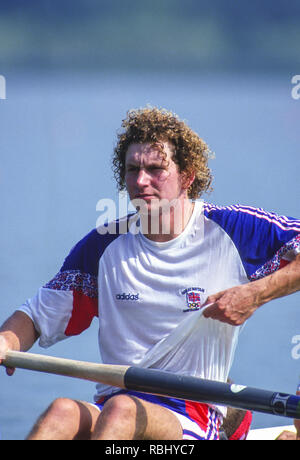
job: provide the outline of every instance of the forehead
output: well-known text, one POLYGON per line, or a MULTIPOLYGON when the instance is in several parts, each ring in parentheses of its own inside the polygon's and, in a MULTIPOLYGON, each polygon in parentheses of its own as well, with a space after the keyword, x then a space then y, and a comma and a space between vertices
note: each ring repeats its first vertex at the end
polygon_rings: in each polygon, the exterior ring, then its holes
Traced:
POLYGON ((159 144, 149 143, 134 143, 130 144, 126 153, 125 163, 132 162, 151 161, 160 161, 160 163, 162 159, 170 159, 174 152, 174 147, 170 142, 166 141, 159 144))

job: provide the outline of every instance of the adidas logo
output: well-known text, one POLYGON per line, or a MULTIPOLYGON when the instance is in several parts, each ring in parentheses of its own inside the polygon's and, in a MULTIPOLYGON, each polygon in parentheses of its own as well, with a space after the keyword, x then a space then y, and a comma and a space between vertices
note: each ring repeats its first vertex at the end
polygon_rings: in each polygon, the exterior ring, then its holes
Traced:
POLYGON ((128 294, 122 293, 124 294, 116 294, 116 299, 119 300, 132 300, 136 301, 139 300, 139 293, 135 294, 128 294))

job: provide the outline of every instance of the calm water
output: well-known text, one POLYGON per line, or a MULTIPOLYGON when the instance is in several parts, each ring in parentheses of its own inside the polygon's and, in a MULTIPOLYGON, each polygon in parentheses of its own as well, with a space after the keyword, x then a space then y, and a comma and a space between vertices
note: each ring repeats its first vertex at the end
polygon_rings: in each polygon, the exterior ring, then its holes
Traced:
MULTIPOLYGON (((54 75, 35 75, 7 76, 7 100, 0 100, 0 128, 1 260, 0 269, 1 289, 0 322, 56 273, 70 248, 95 225, 97 217, 96 204, 99 199, 117 197, 110 167, 110 157, 115 141, 115 134, 127 109, 148 104, 162 106, 175 111, 191 125, 208 143, 217 156, 211 162, 215 177, 214 192, 207 199, 218 204, 242 203, 260 207, 295 217, 300 217, 299 194, 299 149, 300 141, 299 124, 300 102, 291 98, 291 75, 269 76, 258 79, 242 76, 160 75, 54 75)), ((299 308, 300 298, 297 294, 262 307, 247 324, 243 331, 231 374, 236 383, 277 391, 294 392, 300 372, 300 361, 292 358, 292 337, 300 334, 299 308)), ((0 376, 0 431, 2 439, 23 439, 38 416, 55 397, 64 396, 92 400, 95 384, 72 379, 18 370, 13 378, 7 378, 2 369, 0 376)), ((97 321, 83 335, 58 344, 47 351, 35 346, 33 352, 98 362, 97 337, 97 321)), ((262 414, 255 414, 253 428, 289 424, 291 420, 262 414)))

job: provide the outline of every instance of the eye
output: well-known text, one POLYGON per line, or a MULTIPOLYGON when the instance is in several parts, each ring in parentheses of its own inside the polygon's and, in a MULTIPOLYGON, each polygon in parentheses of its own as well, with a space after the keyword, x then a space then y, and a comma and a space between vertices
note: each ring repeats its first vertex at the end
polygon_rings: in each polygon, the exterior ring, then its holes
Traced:
POLYGON ((160 171, 164 169, 160 166, 154 165, 152 166, 151 167, 150 165, 149 170, 156 171, 160 171))
POLYGON ((126 172, 135 172, 139 170, 139 168, 135 166, 131 165, 130 165, 126 167, 126 172))

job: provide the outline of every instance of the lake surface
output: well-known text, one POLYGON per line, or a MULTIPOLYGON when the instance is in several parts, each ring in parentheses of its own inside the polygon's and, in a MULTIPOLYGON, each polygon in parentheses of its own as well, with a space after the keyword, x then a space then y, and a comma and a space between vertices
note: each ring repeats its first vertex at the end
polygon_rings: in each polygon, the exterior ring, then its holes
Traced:
MULTIPOLYGON (((300 137, 299 125, 300 101, 291 97, 291 75, 255 77, 244 75, 175 75, 83 74, 6 75, 7 100, 0 100, 0 133, 1 259, 0 270, 1 290, 0 323, 57 272, 68 252, 78 240, 94 227, 99 214, 96 210, 97 201, 103 198, 118 199, 110 164, 110 160, 117 130, 128 109, 149 104, 167 108, 174 111, 205 139, 215 153, 211 165, 214 175, 214 191, 204 199, 222 205, 237 203, 257 206, 293 217, 300 217, 299 178, 300 157, 299 153, 300 137)), ((293 337, 300 334, 300 298, 299 293, 264 306, 250 319, 243 330, 230 377, 237 383, 270 390, 293 393, 298 383, 300 364, 292 342, 293 337)), ((40 413, 59 395, 92 401, 94 384, 73 379, 19 370, 9 379, 2 370, 0 374, 0 431, 2 439, 23 439, 40 413)), ((96 320, 90 329, 81 335, 44 350, 35 345, 32 352, 88 361, 99 361, 96 320)), ((253 428, 290 424, 290 419, 255 413, 253 428)))

